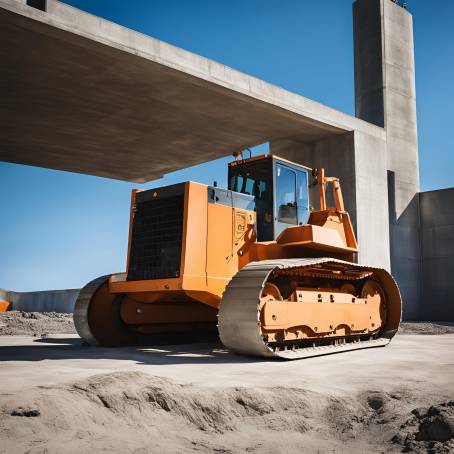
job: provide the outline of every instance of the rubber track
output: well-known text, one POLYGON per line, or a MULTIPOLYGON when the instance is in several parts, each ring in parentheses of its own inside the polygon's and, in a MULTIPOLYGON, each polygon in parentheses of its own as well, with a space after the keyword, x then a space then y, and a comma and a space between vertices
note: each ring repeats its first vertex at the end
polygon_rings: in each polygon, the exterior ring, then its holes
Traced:
POLYGON ((305 258, 303 259, 286 259, 252 262, 240 270, 233 278, 225 290, 220 306, 218 317, 218 328, 221 341, 228 349, 240 354, 272 358, 281 358, 291 360, 323 355, 344 351, 384 346, 388 344, 395 332, 383 333, 381 338, 370 340, 361 340, 335 345, 329 345, 310 347, 302 347, 295 350, 287 350, 275 351, 266 344, 261 335, 259 313, 260 294, 270 274, 276 269, 299 268, 319 264, 341 263, 350 265, 355 269, 361 268, 374 271, 385 271, 380 269, 329 258, 305 258))
POLYGON ((81 289, 75 303, 73 318, 76 330, 80 337, 87 343, 94 346, 100 345, 91 330, 88 321, 88 313, 92 297, 99 287, 106 283, 110 277, 110 275, 105 275, 92 280, 81 289))

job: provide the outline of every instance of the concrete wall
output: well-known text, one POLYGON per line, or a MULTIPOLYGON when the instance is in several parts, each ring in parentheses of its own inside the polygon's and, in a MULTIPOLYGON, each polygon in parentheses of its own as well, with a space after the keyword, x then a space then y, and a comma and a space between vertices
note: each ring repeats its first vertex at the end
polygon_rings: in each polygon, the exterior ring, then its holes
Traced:
POLYGON ((420 193, 422 266, 423 272, 423 306, 418 314, 418 319, 450 321, 454 321, 454 188, 420 193))
POLYGON ((358 117, 385 128, 386 132, 386 167, 388 171, 388 201, 390 225, 389 231, 391 251, 391 270, 398 282, 405 302, 404 317, 414 318, 421 307, 422 301, 419 232, 419 206, 417 197, 419 184, 414 52, 412 16, 409 12, 390 0, 357 0, 354 5, 355 73, 356 113, 358 117))
MULTIPOLYGON (((12 303, 10 310, 17 310, 29 312, 49 312, 72 313, 75 301, 79 293, 79 289, 68 289, 66 290, 40 291, 34 292, 25 292, 3 291, 5 300, 12 303)), ((0 299, 2 299, 2 295, 0 293, 0 299)))

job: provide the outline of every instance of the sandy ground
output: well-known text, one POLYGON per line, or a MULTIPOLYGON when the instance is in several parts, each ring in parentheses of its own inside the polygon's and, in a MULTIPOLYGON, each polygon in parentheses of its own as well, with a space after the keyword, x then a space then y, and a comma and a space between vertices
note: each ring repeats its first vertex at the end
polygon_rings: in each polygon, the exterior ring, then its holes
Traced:
MULTIPOLYGON (((292 451, 307 453, 365 453, 424 452, 443 453, 454 452, 454 334, 399 334, 389 347, 351 352, 291 362, 269 361, 232 355, 218 344, 183 345, 154 348, 127 348, 107 349, 82 346, 76 335, 49 335, 44 338, 11 335, 0 337, 0 453, 7 453, 174 453, 278 453, 292 451)), ((439 327, 430 325, 428 329, 440 331, 439 327)))

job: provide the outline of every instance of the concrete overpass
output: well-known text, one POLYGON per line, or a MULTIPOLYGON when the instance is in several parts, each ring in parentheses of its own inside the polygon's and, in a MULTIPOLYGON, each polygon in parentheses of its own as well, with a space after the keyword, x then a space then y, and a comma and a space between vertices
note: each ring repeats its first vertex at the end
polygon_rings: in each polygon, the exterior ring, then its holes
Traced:
POLYGON ((418 155, 412 18, 410 13, 390 0, 356 0, 354 7, 356 118, 194 54, 53 0, 0 0, 0 160, 139 182, 149 181, 169 172, 224 156, 244 147, 270 142, 272 152, 313 167, 325 166, 328 173, 341 177, 347 206, 352 215, 361 251, 358 260, 392 269, 398 280, 406 301, 407 317, 414 318, 422 306, 418 155))
POLYGON ((359 129, 377 137, 383 137, 383 131, 362 121, 197 55, 53 0, 48 0, 46 12, 26 5, 26 0, 0 0, 0 66, 2 81, 2 102, 0 106, 2 141, 0 160, 140 182, 158 178, 171 171, 224 156, 238 149, 285 137, 311 142, 359 129))

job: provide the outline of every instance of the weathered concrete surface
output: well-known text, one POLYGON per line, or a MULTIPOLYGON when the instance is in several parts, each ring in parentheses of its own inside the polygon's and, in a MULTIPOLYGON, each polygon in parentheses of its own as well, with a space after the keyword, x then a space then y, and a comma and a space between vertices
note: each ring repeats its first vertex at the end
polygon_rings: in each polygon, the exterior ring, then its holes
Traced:
POLYGON ((0 0, 0 117, 0 160, 53 168, 141 182, 161 177, 165 173, 220 157, 246 146, 252 146, 278 138, 294 137, 307 142, 358 129, 382 138, 385 134, 380 128, 212 61, 81 11, 54 0, 48 0, 47 13, 25 5, 25 0, 0 0))
POLYGON ((357 0, 354 4, 355 74, 356 112, 358 117, 385 128, 386 132, 386 167, 389 173, 389 239, 391 254, 391 270, 398 282, 406 304, 404 315, 410 319, 417 318, 422 303, 419 237, 419 207, 417 197, 419 188, 418 152, 416 106, 415 73, 412 15, 406 10, 390 0, 357 0))
POLYGON ((29 292, 0 291, 0 299, 2 299, 2 292, 5 300, 11 302, 11 310, 30 312, 49 312, 72 313, 76 299, 79 293, 79 289, 66 289, 62 290, 56 290, 29 292))
POLYGON ((423 306, 418 314, 420 319, 435 320, 454 320, 454 188, 420 193, 421 229, 422 268, 423 274, 423 306))

